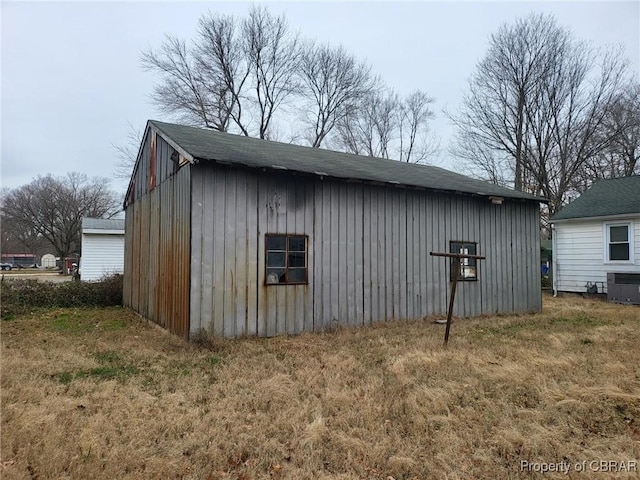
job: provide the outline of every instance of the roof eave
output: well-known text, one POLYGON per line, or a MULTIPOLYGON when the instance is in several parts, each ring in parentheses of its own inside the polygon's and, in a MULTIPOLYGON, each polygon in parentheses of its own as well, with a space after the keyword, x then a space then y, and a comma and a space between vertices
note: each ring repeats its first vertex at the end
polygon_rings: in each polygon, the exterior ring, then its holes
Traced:
POLYGON ((636 213, 627 213, 615 214, 592 216, 575 217, 565 218, 559 218, 561 219, 552 218, 548 221, 552 224, 559 223, 563 223, 583 221, 594 221, 609 220, 622 219, 620 220, 628 219, 632 219, 640 217, 640 212, 636 213))
POLYGON ((275 173, 280 173, 287 172, 293 174, 315 177, 322 179, 326 178, 353 183, 365 183, 373 185, 401 188, 410 188, 420 190, 426 190, 430 191, 481 197, 489 199, 493 197, 502 197, 509 200, 526 201, 548 204, 549 200, 545 198, 527 194, 527 197, 515 195, 466 191, 423 186, 410 184, 393 180, 385 181, 331 175, 323 172, 309 172, 281 167, 275 166, 270 167, 249 165, 239 162, 223 161, 210 158, 196 157, 192 157, 191 163, 196 164, 203 162, 213 163, 218 165, 230 167, 240 167, 255 170, 267 171, 275 173))

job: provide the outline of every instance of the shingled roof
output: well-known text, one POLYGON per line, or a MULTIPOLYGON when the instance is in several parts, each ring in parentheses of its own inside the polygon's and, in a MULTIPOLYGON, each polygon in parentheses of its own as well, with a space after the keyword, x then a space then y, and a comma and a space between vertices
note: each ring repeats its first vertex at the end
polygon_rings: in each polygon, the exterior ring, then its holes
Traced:
POLYGON ((95 218, 84 217, 82 220, 82 230, 120 230, 124 232, 125 228, 125 219, 109 219, 95 218))
POLYGON ((640 214, 640 175, 619 178, 600 180, 593 184, 590 188, 574 201, 561 209, 550 221, 554 221, 580 218, 597 217, 630 214, 640 214))
POLYGON ((485 181, 474 179, 437 167, 345 153, 322 149, 270 141, 211 130, 173 124, 150 120, 150 124, 178 145, 192 157, 195 162, 210 161, 256 168, 290 171, 342 179, 376 182, 425 188, 442 191, 449 191, 484 196, 495 196, 540 202, 545 200, 535 196, 496 185, 485 181))

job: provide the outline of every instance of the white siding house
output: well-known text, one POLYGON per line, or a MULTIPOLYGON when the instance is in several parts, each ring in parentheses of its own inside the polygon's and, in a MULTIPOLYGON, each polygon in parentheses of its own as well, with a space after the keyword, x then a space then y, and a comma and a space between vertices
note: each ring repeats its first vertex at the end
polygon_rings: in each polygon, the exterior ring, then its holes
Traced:
POLYGON ((81 272, 81 279, 87 281, 96 281, 106 275, 117 273, 123 273, 124 259, 124 238, 125 232, 123 219, 106 219, 82 218, 82 253, 80 266, 81 272))
POLYGON ((640 273, 640 175, 622 178, 603 180, 597 182, 579 198, 565 207, 551 219, 553 227, 554 291, 586 293, 589 286, 597 286, 597 293, 607 293, 607 273, 640 273))

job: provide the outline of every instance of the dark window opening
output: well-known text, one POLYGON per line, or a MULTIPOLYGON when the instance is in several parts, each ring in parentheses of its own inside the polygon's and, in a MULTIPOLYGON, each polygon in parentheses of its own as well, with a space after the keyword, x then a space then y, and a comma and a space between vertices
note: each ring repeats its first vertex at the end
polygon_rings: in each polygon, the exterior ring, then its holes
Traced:
POLYGON ((609 225, 609 261, 626 261, 630 260, 629 225, 609 225))
MULTIPOLYGON (((477 263, 476 259, 468 258, 460 258, 460 273, 458 277, 458 281, 478 281, 477 270, 477 263)), ((450 241, 450 253, 473 255, 477 255, 477 243, 473 242, 450 241)), ((450 280, 453 281, 455 273, 456 263, 455 263, 457 259, 451 257, 450 272, 450 280)))
POLYGON ((268 234, 265 237, 266 251, 266 285, 285 284, 307 284, 308 280, 307 249, 308 237, 300 235, 286 235, 268 234))

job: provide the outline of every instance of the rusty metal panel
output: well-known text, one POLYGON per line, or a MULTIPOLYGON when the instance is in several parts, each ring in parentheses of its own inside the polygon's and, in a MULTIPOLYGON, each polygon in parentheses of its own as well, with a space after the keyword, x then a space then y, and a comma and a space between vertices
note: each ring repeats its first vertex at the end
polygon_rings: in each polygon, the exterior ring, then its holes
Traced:
POLYGON ((149 191, 153 190, 156 185, 156 165, 157 161, 156 150, 156 140, 157 136, 154 131, 151 135, 151 142, 149 160, 149 191))
POLYGON ((127 306, 131 306, 131 281, 132 277, 129 273, 132 267, 132 259, 133 257, 131 237, 133 233, 133 208, 127 207, 125 211, 125 236, 123 276, 123 305, 127 306))
POLYGON ((174 175, 173 190, 173 205, 171 222, 173 234, 171 240, 172 259, 170 277, 174 280, 171 285, 172 307, 172 332, 185 338, 189 336, 189 295, 190 273, 190 231, 191 227, 190 202, 190 169, 187 167, 180 170, 174 175))
POLYGON ((143 144, 143 149, 133 182, 136 194, 133 203, 127 205, 125 241, 126 263, 124 284, 126 303, 141 314, 178 335, 187 337, 189 330, 190 241, 191 227, 190 213, 191 203, 190 166, 186 165, 175 173, 171 156, 173 149, 151 128, 143 144), (170 176, 164 178, 160 172, 171 172, 170 176), (155 182, 151 178, 155 167, 155 182), (150 189, 155 183, 155 189, 150 189))
POLYGON ((149 210, 150 198, 148 194, 140 198, 138 203, 139 219, 138 227, 140 235, 139 251, 144 249, 144 254, 139 256, 139 270, 138 275, 139 289, 138 304, 137 311, 144 316, 148 318, 148 307, 149 303, 148 288, 149 252, 148 253, 149 237, 150 209, 149 210))
POLYGON ((138 252, 140 252, 140 204, 139 200, 132 206, 134 221, 133 219, 134 226, 132 243, 133 241, 133 251, 134 259, 132 271, 132 308, 137 311, 139 311, 139 295, 140 291, 139 286, 140 257, 138 252))
POLYGON ((159 244, 160 225, 158 212, 159 210, 159 191, 155 189, 148 193, 149 201, 148 211, 149 217, 148 221, 149 227, 149 233, 147 246, 148 250, 147 295, 148 295, 147 310, 147 318, 152 319, 157 317, 158 313, 155 300, 158 294, 158 286, 155 281, 158 270, 158 266, 162 260, 159 256, 158 248, 159 244))
POLYGON ((169 331, 173 331, 171 320, 173 314, 172 309, 172 286, 175 280, 171 276, 174 261, 172 239, 173 234, 172 230, 173 202, 173 177, 169 177, 162 182, 160 192, 160 238, 159 249, 161 261, 159 267, 159 274, 156 281, 159 286, 160 296, 157 300, 159 307, 158 323, 169 331))

